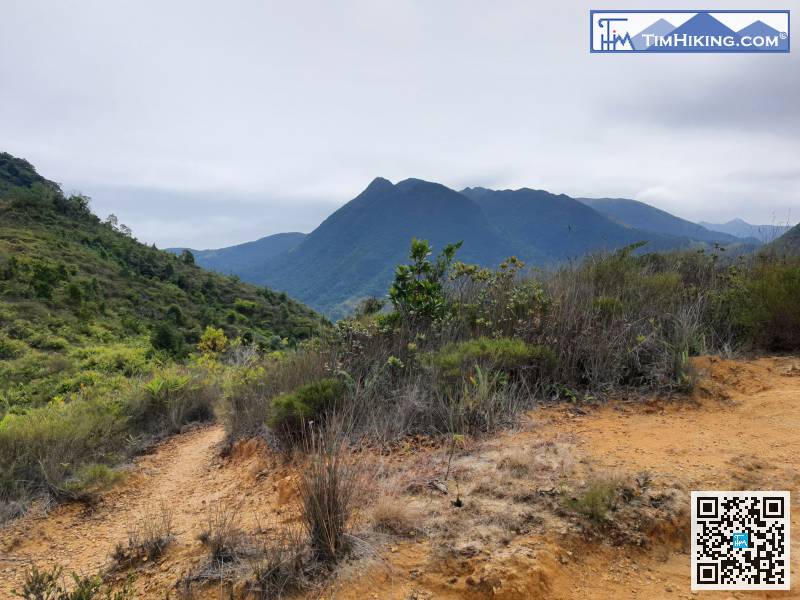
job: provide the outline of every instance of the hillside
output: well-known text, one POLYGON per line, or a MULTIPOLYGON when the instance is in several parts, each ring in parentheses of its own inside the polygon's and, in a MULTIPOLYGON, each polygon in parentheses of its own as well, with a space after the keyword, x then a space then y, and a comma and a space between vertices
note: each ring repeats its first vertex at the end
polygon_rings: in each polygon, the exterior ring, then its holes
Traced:
POLYGON ((758 240, 762 243, 768 243, 776 239, 788 231, 792 227, 787 225, 755 225, 748 223, 741 219, 737 218, 721 224, 702 221, 698 224, 712 231, 725 233, 740 238, 754 238, 758 240))
MULTIPOLYGON (((254 241, 218 249, 201 250, 189 249, 194 256, 197 263, 207 269, 226 274, 236 275, 245 280, 251 280, 254 272, 258 271, 264 261, 296 247, 305 238, 305 234, 298 232, 276 234, 264 237, 254 241)), ((187 248, 168 248, 167 251, 180 255, 187 248)))
POLYGON ((766 247, 771 250, 783 255, 800 256, 800 225, 796 225, 766 247))
POLYGON ((29 163, 4 154, 0 156, 0 370, 0 416, 14 406, 34 405, 123 377, 139 375, 158 353, 179 358, 192 349, 207 326, 221 327, 229 339, 241 338, 266 345, 280 345, 283 337, 290 343, 315 335, 322 321, 316 313, 284 295, 206 271, 194 264, 191 253, 178 256, 135 241, 126 227, 111 219, 103 223, 89 210, 87 197, 63 195, 57 185, 39 176, 29 163))
POLYGON ((507 257, 521 252, 527 256, 533 253, 506 240, 488 221, 479 206, 472 200, 439 184, 410 179, 395 184, 378 177, 361 194, 331 215, 296 247, 264 263, 260 271, 254 271, 252 280, 280 289, 334 318, 349 314, 360 299, 369 296, 384 296, 396 265, 406 260, 410 240, 415 237, 431 241, 435 253, 451 242, 464 241, 458 259, 494 266, 507 257))
POLYGON ((725 244, 742 242, 736 236, 716 231, 711 231, 700 225, 675 216, 669 213, 639 201, 621 198, 577 198, 582 202, 610 218, 625 225, 642 230, 671 236, 687 238, 708 243, 718 243, 725 244))
POLYGON ((590 207, 566 195, 557 195, 541 190, 523 189, 498 191, 481 188, 467 188, 461 192, 476 201, 493 224, 521 245, 536 248, 554 262, 579 258, 587 253, 615 249, 641 241, 649 241, 643 251, 678 248, 689 245, 689 240, 675 238, 635 229, 618 223, 590 207))

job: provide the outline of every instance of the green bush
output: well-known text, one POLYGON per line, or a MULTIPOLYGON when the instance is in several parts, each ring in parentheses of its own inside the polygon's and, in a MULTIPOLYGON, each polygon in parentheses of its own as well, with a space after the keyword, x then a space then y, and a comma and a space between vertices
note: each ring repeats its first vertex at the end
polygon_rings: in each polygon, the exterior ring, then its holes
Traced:
POLYGON ((184 353, 184 337, 180 330, 171 323, 167 321, 162 321, 155 326, 151 334, 150 341, 153 348, 157 350, 163 351, 170 355, 177 357, 184 353))
POLYGON ((508 372, 531 366, 541 368, 550 368, 555 362, 555 356, 551 350, 541 345, 530 345, 519 339, 507 338, 494 339, 483 337, 462 342, 448 344, 440 350, 429 355, 430 363, 446 377, 457 377, 471 372, 477 366, 488 369, 508 372))
MULTIPOLYGON (((127 420, 118 404, 108 400, 80 399, 67 404, 55 401, 43 407, 32 409, 22 415, 8 414, 0 422, 0 497, 14 495, 20 482, 34 492, 48 492, 56 497, 71 496, 64 483, 76 476, 86 462, 113 461, 123 449, 127 420)), ((88 470, 84 475, 92 474, 88 470)))
POLYGON ((100 575, 90 576, 84 576, 74 572, 71 573, 71 581, 68 585, 62 576, 63 568, 55 566, 48 570, 40 570, 34 565, 26 574, 22 589, 13 591, 14 595, 25 600, 129 600, 134 598, 133 581, 132 577, 127 578, 121 588, 115 591, 112 587, 103 585, 103 579, 100 575))
POLYGON ((80 466, 72 478, 65 482, 63 487, 66 493, 76 498, 90 498, 101 492, 106 490, 114 485, 122 479, 122 474, 106 465, 97 463, 88 463, 80 466))
POLYGON ((25 346, 21 343, 0 334, 0 360, 10 360, 19 357, 24 351, 25 346))
POLYGON ((743 276, 735 278, 733 286, 727 292, 723 301, 727 305, 733 325, 745 338, 747 343, 754 347, 780 351, 794 351, 800 348, 800 264, 765 260, 743 276))
POLYGON ((210 420, 214 413, 213 406, 218 393, 215 383, 197 374, 175 368, 164 370, 157 374, 140 389, 135 390, 127 405, 127 410, 137 429, 157 435, 180 432, 184 426, 190 423, 210 420))
POLYGON ((278 395, 271 401, 268 425, 274 430, 284 434, 292 436, 301 432, 305 423, 310 420, 318 420, 322 417, 324 412, 334 407, 341 399, 345 391, 343 383, 337 379, 327 378, 298 387, 292 392, 278 395))
POLYGON ((592 521, 599 524, 606 520, 609 512, 616 510, 619 504, 622 484, 619 480, 613 478, 601 479, 591 480, 580 493, 566 500, 567 507, 583 515, 592 521))

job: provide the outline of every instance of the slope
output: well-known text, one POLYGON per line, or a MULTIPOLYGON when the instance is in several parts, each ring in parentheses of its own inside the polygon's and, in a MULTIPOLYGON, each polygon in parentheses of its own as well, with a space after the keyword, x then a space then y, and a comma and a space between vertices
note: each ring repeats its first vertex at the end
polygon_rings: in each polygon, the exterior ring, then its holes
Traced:
MULTIPOLYGON (((204 268, 226 274, 236 275, 245 280, 252 280, 252 272, 258 269, 266 260, 285 252, 295 247, 305 238, 305 234, 298 232, 290 232, 270 235, 254 241, 217 249, 200 250, 190 249, 197 263, 204 268)), ((186 248, 170 248, 166 250, 179 255, 186 248)))
POLYGON ((689 240, 638 230, 616 222, 590 207, 566 195, 556 195, 542 190, 522 189, 497 191, 484 188, 467 188, 461 193, 477 201, 491 222, 519 243, 534 247, 554 261, 579 258, 587 253, 614 249, 641 241, 648 241, 645 251, 689 246, 689 240))
POLYGON ((742 239, 753 238, 762 243, 768 243, 776 239, 789 230, 792 226, 784 225, 753 225, 739 218, 737 218, 724 223, 713 223, 702 221, 698 223, 700 225, 711 231, 719 232, 735 236, 742 239))
POLYGON ((789 255, 800 256, 800 224, 792 228, 766 247, 768 249, 782 255, 789 255))
POLYGON ((737 243, 742 241, 732 235, 709 230, 701 226, 639 201, 621 198, 578 198, 578 200, 620 223, 643 230, 673 236, 689 238, 709 243, 737 243))
POLYGON ((316 334, 322 321, 315 312, 281 294, 208 272, 193 264, 191 255, 177 256, 137 242, 126 227, 100 220, 88 209, 88 197, 63 195, 57 185, 31 172, 21 179, 6 176, 19 168, 19 160, 3 154, 0 163, 4 192, 0 193, 0 415, 14 405, 35 404, 101 383, 116 375, 133 376, 141 373, 143 366, 157 351, 181 357, 198 339, 207 325, 221 327, 230 339, 238 337, 266 343, 275 336, 293 341, 316 334))

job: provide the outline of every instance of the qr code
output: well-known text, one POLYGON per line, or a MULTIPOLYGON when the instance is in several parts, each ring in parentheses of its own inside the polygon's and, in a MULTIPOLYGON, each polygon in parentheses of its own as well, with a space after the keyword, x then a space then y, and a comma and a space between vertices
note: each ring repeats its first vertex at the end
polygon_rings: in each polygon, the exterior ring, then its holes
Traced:
POLYGON ((693 491, 691 495, 691 546, 692 590, 756 589, 767 590, 789 590, 790 583, 790 493, 785 491, 693 491))

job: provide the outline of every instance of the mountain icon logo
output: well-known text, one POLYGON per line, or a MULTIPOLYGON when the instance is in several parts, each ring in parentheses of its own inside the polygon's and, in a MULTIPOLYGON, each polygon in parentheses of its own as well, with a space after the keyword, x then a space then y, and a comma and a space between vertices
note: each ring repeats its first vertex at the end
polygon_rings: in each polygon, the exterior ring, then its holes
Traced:
POLYGON ((790 53, 790 10, 747 11, 743 10, 714 10, 696 11, 674 10, 590 10, 590 52, 597 53, 759 53, 790 53))

